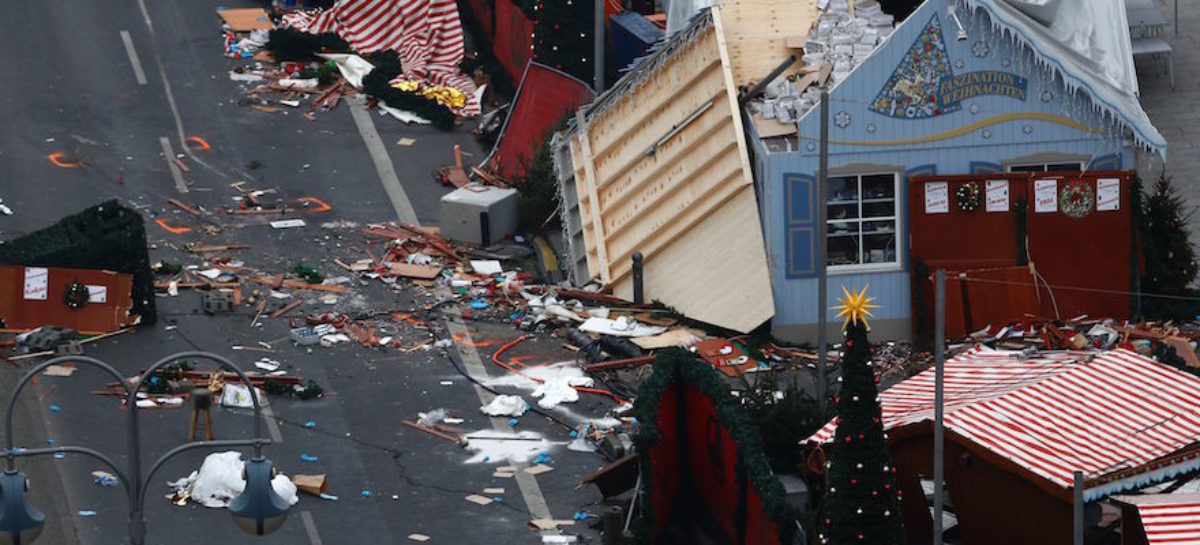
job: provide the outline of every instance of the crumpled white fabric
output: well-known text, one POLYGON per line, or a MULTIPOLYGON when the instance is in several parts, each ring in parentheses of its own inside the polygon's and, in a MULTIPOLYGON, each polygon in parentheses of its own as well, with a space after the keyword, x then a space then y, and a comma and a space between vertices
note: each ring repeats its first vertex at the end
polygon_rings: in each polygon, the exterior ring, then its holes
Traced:
MULTIPOLYGON (((177 490, 190 490, 190 496, 193 501, 210 508, 227 508, 230 501, 244 490, 246 482, 242 477, 244 466, 241 453, 236 450, 209 454, 198 471, 193 471, 188 477, 169 482, 168 485, 177 490)), ((298 503, 297 488, 286 475, 279 473, 271 482, 274 491, 291 505, 298 503)))

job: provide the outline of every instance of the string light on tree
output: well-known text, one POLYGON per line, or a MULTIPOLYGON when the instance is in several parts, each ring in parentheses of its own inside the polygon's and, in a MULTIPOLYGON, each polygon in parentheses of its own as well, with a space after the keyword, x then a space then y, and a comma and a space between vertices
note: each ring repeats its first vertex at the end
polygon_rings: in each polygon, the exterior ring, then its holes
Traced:
POLYGON ((837 429, 829 460, 828 480, 830 485, 824 508, 825 531, 821 542, 833 545, 859 544, 880 545, 897 545, 906 543, 898 509, 898 496, 892 484, 894 477, 880 410, 874 373, 870 364, 871 349, 867 334, 871 310, 881 308, 873 304, 874 298, 867 295, 867 288, 843 288, 839 303, 834 309, 844 321, 843 326, 846 339, 842 367, 843 378, 837 398, 837 429))
POLYGON ((590 51, 592 47, 592 31, 594 16, 592 6, 587 2, 578 2, 555 0, 538 2, 534 6, 535 20, 535 31, 531 37, 532 58, 542 63, 584 80, 590 80, 593 72, 587 57, 576 57, 580 51, 590 51))

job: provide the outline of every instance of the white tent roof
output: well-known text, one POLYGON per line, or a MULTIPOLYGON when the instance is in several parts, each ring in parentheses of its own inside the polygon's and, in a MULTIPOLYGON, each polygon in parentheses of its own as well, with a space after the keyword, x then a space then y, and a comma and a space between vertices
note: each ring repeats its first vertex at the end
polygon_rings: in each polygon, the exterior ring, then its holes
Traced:
POLYGON ((990 13, 992 23, 1033 49, 1039 61, 1062 77, 1069 89, 1082 89, 1090 95, 1094 106, 1121 121, 1131 130, 1137 142, 1166 158, 1166 140, 1153 125, 1139 103, 1137 78, 1133 62, 1131 42, 1123 0, 962 0, 972 8, 984 8, 990 13))

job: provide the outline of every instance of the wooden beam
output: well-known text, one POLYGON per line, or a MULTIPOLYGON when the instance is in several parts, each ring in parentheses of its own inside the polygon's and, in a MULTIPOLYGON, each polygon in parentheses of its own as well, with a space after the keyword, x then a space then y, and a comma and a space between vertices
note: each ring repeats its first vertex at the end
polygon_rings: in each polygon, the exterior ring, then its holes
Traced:
MULTIPOLYGON (((610 264, 607 256, 605 235, 602 223, 598 200, 595 196, 597 182, 593 160, 590 148, 587 120, 580 109, 576 114, 577 135, 584 167, 587 182, 586 189, 590 199, 589 204, 592 228, 592 235, 595 241, 598 256, 599 276, 602 283, 607 284, 610 280, 610 264)), ((579 184, 577 179, 577 189, 579 184)))

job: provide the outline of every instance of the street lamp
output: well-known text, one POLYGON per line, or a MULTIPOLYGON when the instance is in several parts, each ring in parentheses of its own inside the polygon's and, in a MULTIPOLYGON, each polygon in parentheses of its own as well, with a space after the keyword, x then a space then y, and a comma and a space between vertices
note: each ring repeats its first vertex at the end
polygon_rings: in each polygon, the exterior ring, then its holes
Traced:
POLYGON ((273 466, 262 454, 262 446, 272 443, 261 434, 261 408, 256 391, 243 371, 227 359, 211 353, 194 351, 175 354, 159 360, 141 374, 132 388, 117 370, 101 360, 84 356, 64 356, 47 361, 32 369, 16 384, 9 400, 5 432, 6 448, 0 455, 7 458, 7 468, 0 476, 0 545, 28 545, 38 537, 45 523, 44 515, 31 507, 25 496, 29 486, 26 476, 15 468, 15 458, 66 452, 83 454, 96 459, 112 469, 125 489, 129 507, 129 538, 132 545, 144 545, 146 529, 144 513, 145 492, 154 475, 166 461, 183 452, 203 448, 253 447, 253 457, 245 463, 244 476, 247 483, 242 493, 231 501, 229 508, 238 526, 255 535, 264 535, 278 529, 286 519, 288 503, 274 492, 270 482, 275 474, 273 466), (111 458, 100 452, 86 447, 70 446, 19 450, 14 448, 13 427, 13 412, 18 394, 30 380, 48 366, 68 362, 94 366, 117 378, 127 395, 129 452, 129 475, 122 472, 111 458), (207 359, 236 374, 249 389, 254 411, 254 439, 198 441, 178 446, 157 459, 143 477, 138 420, 137 395, 143 385, 162 366, 183 359, 207 359))

